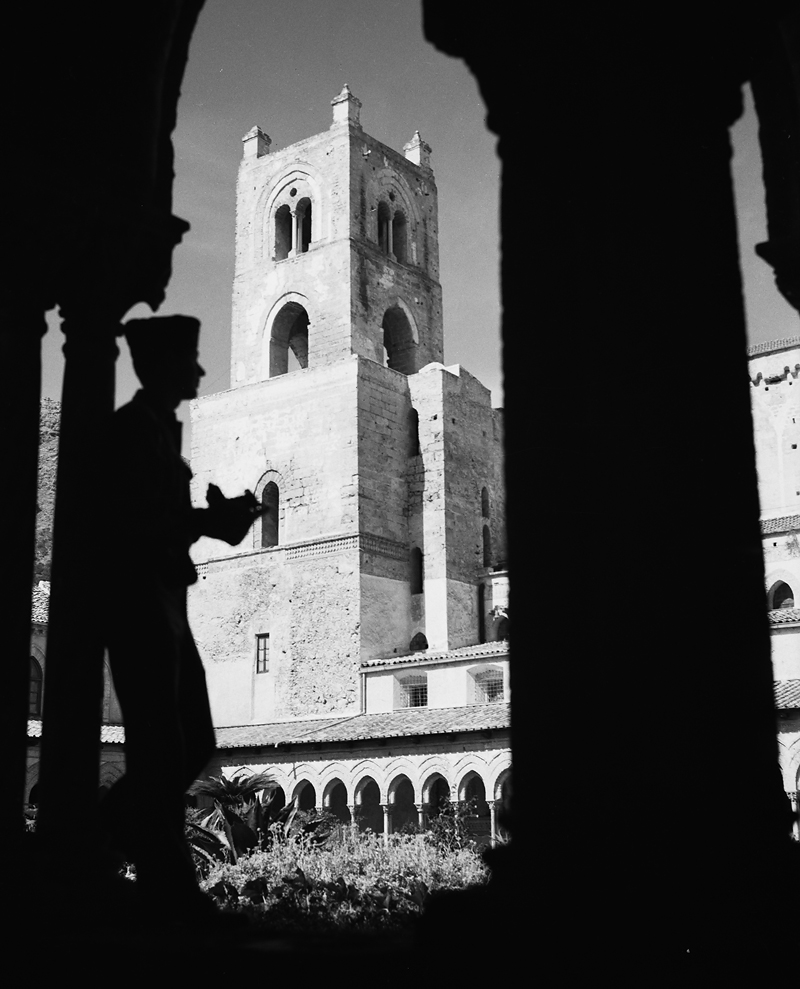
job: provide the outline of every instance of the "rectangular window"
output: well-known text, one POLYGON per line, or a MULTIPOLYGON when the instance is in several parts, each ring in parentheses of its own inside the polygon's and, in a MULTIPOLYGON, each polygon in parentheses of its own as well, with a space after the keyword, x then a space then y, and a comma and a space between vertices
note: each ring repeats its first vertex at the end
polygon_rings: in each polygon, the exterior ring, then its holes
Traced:
POLYGON ((406 707, 426 707, 428 702, 427 693, 427 676, 411 676, 406 678, 402 681, 402 685, 406 707))
POLYGON ((269 672, 269 633, 265 633, 256 635, 256 674, 269 672))

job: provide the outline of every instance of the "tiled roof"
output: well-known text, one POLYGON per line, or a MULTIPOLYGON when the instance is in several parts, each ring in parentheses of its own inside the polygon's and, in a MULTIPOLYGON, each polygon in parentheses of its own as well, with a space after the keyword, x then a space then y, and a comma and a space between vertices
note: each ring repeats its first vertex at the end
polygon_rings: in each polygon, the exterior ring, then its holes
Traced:
POLYGON ((800 531, 800 514, 793 514, 791 515, 778 517, 770 519, 762 519, 761 524, 761 529, 762 535, 766 535, 780 533, 795 531, 800 531))
MULTIPOLYGON (((103 724, 101 727, 101 743, 106 744, 120 744, 124 743, 124 729, 122 725, 103 724)), ((27 727, 27 736, 30 738, 39 738, 42 734, 42 721, 38 719, 29 719, 27 727)))
POLYGON ((783 709, 789 709, 800 708, 800 680, 796 679, 793 680, 774 682, 774 689, 776 708, 783 709))
POLYGON ((785 349, 790 349, 796 347, 800 347, 800 336, 792 336, 769 341, 762 342, 748 347, 747 350, 748 357, 753 357, 785 349))
POLYGON ((450 660, 475 659, 497 657, 508 654, 509 645, 507 640, 496 641, 472 645, 444 651, 419 651, 403 655, 364 661, 361 668, 370 668, 378 666, 393 666, 397 665, 440 662, 450 660))
POLYGON ((455 708, 412 708, 379 714, 363 714, 347 718, 286 722, 260 725, 216 728, 217 746, 222 749, 276 746, 283 744, 326 743, 501 729, 510 727, 510 712, 508 704, 486 704, 455 708))
POLYGON ((32 596, 32 612, 31 619, 33 623, 40 624, 47 624, 48 620, 49 606, 49 582, 42 581, 33 589, 32 596))
POLYGON ((780 625, 800 623, 800 608, 784 608, 771 611, 768 613, 769 619, 771 625, 780 625))

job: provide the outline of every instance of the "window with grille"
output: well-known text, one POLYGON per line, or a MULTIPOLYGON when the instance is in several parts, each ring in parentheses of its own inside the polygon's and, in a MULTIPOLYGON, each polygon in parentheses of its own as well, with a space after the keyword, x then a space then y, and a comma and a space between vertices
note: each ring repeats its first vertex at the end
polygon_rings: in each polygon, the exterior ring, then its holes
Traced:
POLYGON ((269 672, 269 633, 264 634, 260 634, 256 636, 256 673, 265 673, 269 672))
POLYGON ((504 702, 504 693, 503 674, 502 670, 485 670, 475 676, 475 702, 485 704, 504 702))
POLYGON ((404 678, 401 682, 403 705, 405 707, 426 707, 428 702, 427 675, 416 675, 404 678))

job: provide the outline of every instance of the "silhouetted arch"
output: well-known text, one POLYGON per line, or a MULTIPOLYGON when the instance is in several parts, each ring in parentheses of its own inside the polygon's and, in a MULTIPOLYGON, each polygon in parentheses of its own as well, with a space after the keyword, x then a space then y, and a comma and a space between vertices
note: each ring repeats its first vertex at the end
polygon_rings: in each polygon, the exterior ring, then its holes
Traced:
POLYGON ((261 502, 265 511, 261 518, 261 544, 263 548, 273 547, 279 545, 279 520, 280 498, 278 485, 274 481, 270 481, 265 486, 261 495, 261 502))
POLYGON ((343 782, 337 779, 332 781, 328 785, 325 790, 323 801, 324 807, 328 810, 344 823, 349 823, 351 820, 351 815, 347 803, 347 790, 343 782))
POLYGON ((43 675, 41 666, 35 658, 31 656, 29 662, 29 717, 40 717, 42 712, 43 675))
POLYGON ((270 378, 286 374, 289 369, 289 352, 293 353, 300 368, 306 368, 308 364, 308 335, 309 317, 304 307, 296 302, 290 301, 283 306, 276 316, 272 324, 270 336, 270 355, 269 374, 270 378))
POLYGON ((298 806, 298 810, 310 810, 316 808, 316 791, 313 785, 307 781, 303 781, 295 787, 294 795, 299 797, 298 806))
POLYGON ((419 594, 423 592, 424 569, 423 564, 423 555, 421 549, 417 547, 412 547, 410 554, 410 588, 412 594, 419 594))
POLYGON ((366 777, 360 781, 355 794, 356 822, 361 830, 371 829, 375 833, 383 833, 383 813, 380 803, 380 790, 376 781, 370 777, 366 777))
POLYGON ((383 337, 383 344, 386 351, 388 367, 407 375, 413 374, 416 370, 416 351, 417 347, 414 330, 404 309, 398 304, 387 309, 382 319, 383 337))
POLYGON ((397 831, 406 825, 417 825, 418 819, 415 803, 415 794, 413 785, 407 776, 403 774, 395 778, 389 785, 388 792, 389 800, 392 810, 392 830, 397 831))

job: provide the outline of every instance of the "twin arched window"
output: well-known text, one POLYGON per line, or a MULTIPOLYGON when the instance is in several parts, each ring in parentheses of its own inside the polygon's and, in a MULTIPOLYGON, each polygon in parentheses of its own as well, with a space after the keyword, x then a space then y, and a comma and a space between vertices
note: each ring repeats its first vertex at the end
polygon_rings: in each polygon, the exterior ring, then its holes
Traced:
MULTIPOLYGON (((409 263, 408 227, 407 218, 402 210, 389 205, 385 200, 380 200, 377 207, 377 239, 380 250, 385 254, 404 264, 409 263)), ((394 199, 394 193, 389 193, 390 199, 394 199)))
MULTIPOLYGON (((303 197, 294 204, 284 203, 277 208, 274 215, 274 260, 278 261, 307 252, 312 241, 312 203, 310 197, 303 197)), ((298 193, 294 187, 288 194, 293 197, 298 193)))

